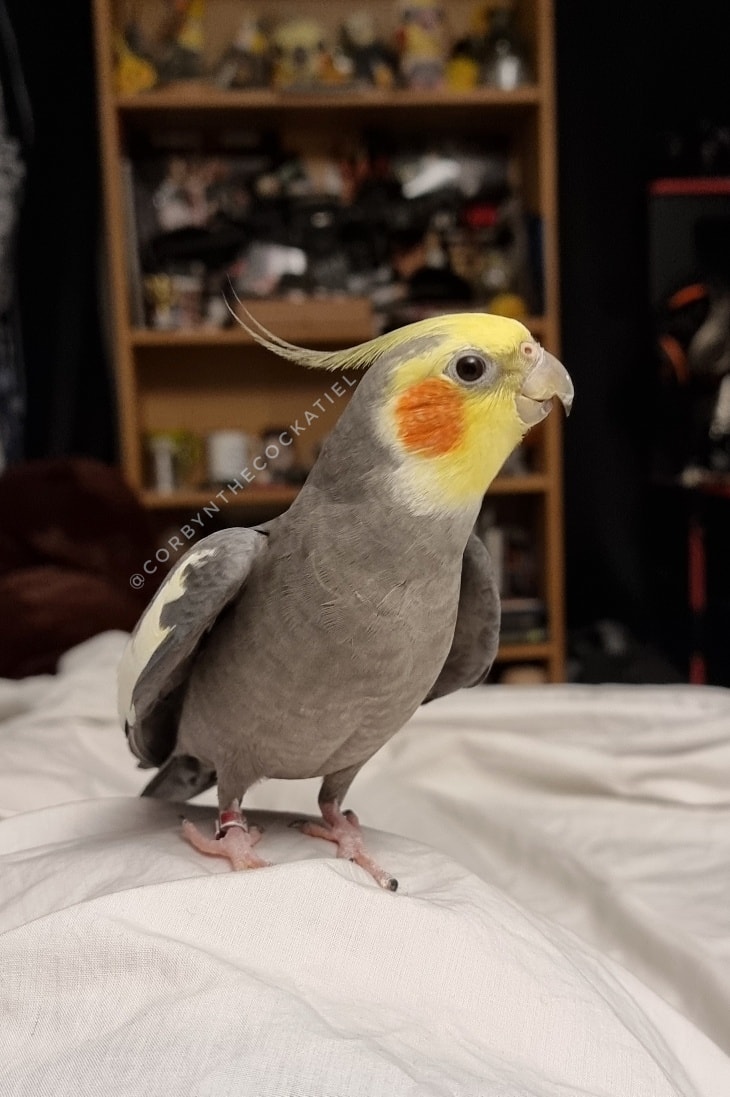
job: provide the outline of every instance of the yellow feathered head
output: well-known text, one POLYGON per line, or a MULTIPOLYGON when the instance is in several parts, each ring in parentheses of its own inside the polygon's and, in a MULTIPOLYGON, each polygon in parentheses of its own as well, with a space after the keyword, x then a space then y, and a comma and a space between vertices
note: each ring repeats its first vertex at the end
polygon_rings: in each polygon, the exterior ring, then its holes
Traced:
POLYGON ((296 347, 261 328, 249 313, 245 321, 237 317, 257 341, 275 353, 311 368, 348 370, 369 367, 351 403, 367 410, 379 444, 396 458, 393 479, 404 501, 416 511, 456 510, 477 505, 508 456, 530 428, 547 416, 556 397, 569 412, 573 397, 573 384, 563 365, 540 346, 523 324, 510 318, 480 313, 463 313, 424 319, 350 349, 325 352, 296 347))

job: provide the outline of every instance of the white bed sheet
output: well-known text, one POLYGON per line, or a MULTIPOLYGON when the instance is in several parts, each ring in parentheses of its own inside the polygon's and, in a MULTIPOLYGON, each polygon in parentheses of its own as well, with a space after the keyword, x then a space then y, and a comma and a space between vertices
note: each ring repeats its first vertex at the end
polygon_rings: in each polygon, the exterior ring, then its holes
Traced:
MULTIPOLYGON (((0 928, 0 973, 9 1020, 0 1029, 2 1094, 116 1093, 347 1097, 363 1094, 454 1094, 545 1097, 570 1094, 727 1097, 730 1085, 730 691, 697 688, 583 687, 472 690, 429 705, 362 771, 347 800, 367 823, 389 833, 372 835, 375 852, 402 880, 398 896, 382 893, 354 866, 328 859, 329 848, 270 819, 260 850, 279 866, 257 873, 227 874, 223 863, 197 856, 176 834, 176 807, 132 799, 149 775, 136 770, 114 716, 113 675, 124 637, 110 632, 68 653, 58 676, 0 685, 0 928), (397 837, 423 840, 446 857, 397 837), (292 1047, 285 1062, 280 1055, 282 1034, 292 1047)), ((314 813, 317 782, 271 782, 254 789, 248 800, 253 807, 314 813)))

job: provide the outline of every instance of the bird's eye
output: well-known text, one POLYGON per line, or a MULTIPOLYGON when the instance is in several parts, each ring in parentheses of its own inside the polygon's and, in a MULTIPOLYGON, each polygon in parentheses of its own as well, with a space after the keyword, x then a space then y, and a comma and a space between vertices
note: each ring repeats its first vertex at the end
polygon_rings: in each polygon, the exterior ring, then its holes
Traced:
POLYGON ((487 371, 487 366, 485 361, 480 356, 473 354, 467 354, 458 358, 454 364, 454 370, 458 378, 466 383, 473 383, 481 379, 487 371))

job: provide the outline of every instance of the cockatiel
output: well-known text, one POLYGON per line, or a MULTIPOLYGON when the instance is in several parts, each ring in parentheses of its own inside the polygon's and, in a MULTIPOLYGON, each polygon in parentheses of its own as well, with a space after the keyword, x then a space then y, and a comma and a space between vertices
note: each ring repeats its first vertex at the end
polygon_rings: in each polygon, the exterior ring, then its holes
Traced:
POLYGON ((351 782, 365 762, 401 728, 423 702, 484 680, 496 655, 499 627, 499 599, 489 555, 473 530, 485 491, 527 429, 546 417, 556 396, 569 411, 574 389, 567 371, 515 319, 468 313, 423 320, 345 351, 321 352, 295 347, 247 320, 251 335, 274 353, 315 369, 367 369, 291 508, 264 528, 229 528, 204 538, 180 560, 150 603, 129 641, 119 668, 119 709, 131 749, 144 766, 161 767, 142 795, 185 800, 218 783, 219 828, 213 839, 185 821, 183 834, 199 852, 227 857, 235 869, 263 866, 254 848, 260 834, 248 826, 240 805, 247 789, 261 778, 324 778, 319 796, 322 822, 303 824, 304 832, 336 842, 339 853, 364 867, 381 886, 395 890, 397 883, 367 855, 357 817, 340 807, 351 782))

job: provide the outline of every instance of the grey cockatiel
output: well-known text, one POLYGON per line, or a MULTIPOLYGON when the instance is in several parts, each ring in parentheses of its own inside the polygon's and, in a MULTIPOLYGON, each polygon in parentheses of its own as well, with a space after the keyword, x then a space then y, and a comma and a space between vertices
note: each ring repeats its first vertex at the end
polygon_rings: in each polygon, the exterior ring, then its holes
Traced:
POLYGON ((367 760, 402 727, 423 701, 484 680, 499 643, 499 602, 488 553, 473 531, 484 493, 506 458, 528 429, 546 416, 556 395, 569 410, 574 390, 566 370, 516 321, 483 314, 461 314, 418 322, 348 351, 329 353, 302 350, 252 328, 256 338, 275 352, 314 368, 368 368, 292 507, 264 529, 231 528, 205 538, 181 560, 153 599, 131 638, 120 665, 120 710, 131 748, 144 765, 162 767, 143 794, 184 800, 217 783, 220 814, 218 836, 206 839, 191 823, 184 824, 185 837, 202 852, 226 856, 235 869, 262 865, 253 848, 260 835, 248 827, 239 806, 247 789, 260 778, 324 777, 319 800, 323 823, 305 825, 305 831, 337 842, 339 855, 358 861, 384 887, 397 885, 365 852, 357 819, 339 807, 354 777, 367 760))

